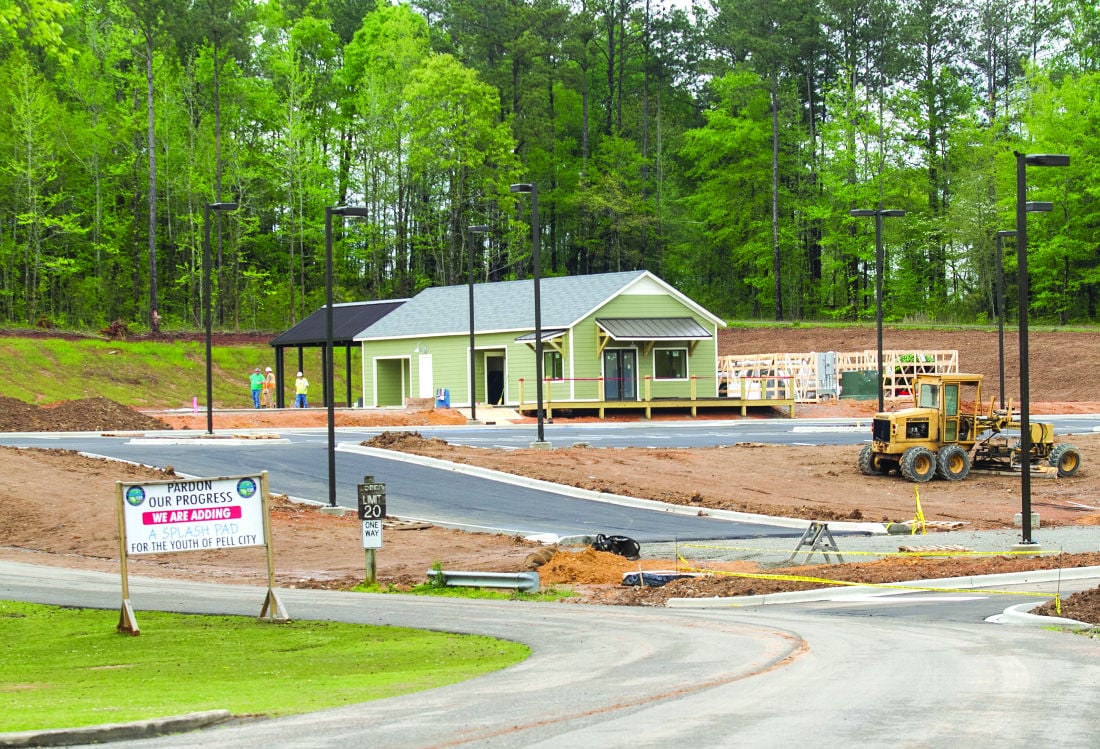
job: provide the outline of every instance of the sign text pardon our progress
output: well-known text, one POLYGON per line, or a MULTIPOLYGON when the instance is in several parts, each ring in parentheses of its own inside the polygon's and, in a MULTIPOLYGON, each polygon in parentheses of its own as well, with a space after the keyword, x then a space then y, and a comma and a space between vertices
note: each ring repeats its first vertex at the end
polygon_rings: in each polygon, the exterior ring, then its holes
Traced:
POLYGON ((150 554, 182 551, 223 549, 265 545, 262 503, 259 477, 234 477, 236 478, 154 482, 123 486, 123 504, 126 538, 126 553, 131 554, 150 554))

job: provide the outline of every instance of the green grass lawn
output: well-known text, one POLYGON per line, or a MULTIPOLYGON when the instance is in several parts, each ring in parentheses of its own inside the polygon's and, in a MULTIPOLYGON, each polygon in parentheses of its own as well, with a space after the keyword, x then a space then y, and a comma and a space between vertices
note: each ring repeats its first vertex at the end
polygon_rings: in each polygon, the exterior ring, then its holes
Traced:
POLYGON ((398 628, 311 621, 270 624, 248 617, 182 615, 142 611, 140 637, 117 634, 118 611, 61 608, 0 600, 0 632, 4 633, 0 668, 0 732, 75 727, 177 715, 222 708, 236 715, 287 715, 394 696, 450 684, 515 664, 529 655, 527 646, 490 638, 398 628))

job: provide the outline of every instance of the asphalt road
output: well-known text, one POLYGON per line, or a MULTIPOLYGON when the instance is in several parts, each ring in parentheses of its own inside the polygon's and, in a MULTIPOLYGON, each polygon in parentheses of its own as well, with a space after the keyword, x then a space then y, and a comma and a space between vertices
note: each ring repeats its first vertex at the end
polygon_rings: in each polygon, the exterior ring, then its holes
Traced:
MULTIPOLYGON (((808 607, 769 606, 737 609, 681 610, 458 600, 297 590, 279 591, 290 614, 362 623, 439 628, 521 640, 532 647, 532 657, 517 666, 453 686, 306 715, 213 728, 203 732, 113 744, 119 747, 435 747, 658 747, 798 746, 923 747, 1058 745, 1091 746, 1100 732, 1095 693, 1100 673, 1095 640, 1060 632, 966 621, 937 622, 933 616, 893 617, 840 615, 808 607)), ((119 604, 119 579, 114 575, 0 563, 0 598, 111 608, 119 604)), ((131 594, 139 624, 142 609, 256 615, 263 600, 263 589, 131 579, 131 594)))
MULTIPOLYGON (((357 485, 368 475, 386 484, 389 515, 466 529, 495 531, 550 540, 579 538, 601 533, 627 535, 643 543, 801 536, 803 524, 747 522, 735 514, 714 513, 702 518, 688 508, 602 501, 608 497, 512 479, 486 480, 486 474, 473 475, 419 462, 394 461, 379 451, 358 450, 355 446, 386 429, 337 429, 336 496, 338 505, 355 507, 357 485)), ((171 465, 178 473, 209 477, 268 471, 272 490, 299 498, 323 502, 328 499, 327 430, 282 430, 285 440, 228 445, 225 440, 178 439, 183 435, 167 433, 160 439, 135 440, 86 434, 0 434, 0 444, 61 447, 162 467, 171 465)), ((692 447, 750 442, 785 444, 859 444, 869 437, 869 419, 750 419, 731 421, 559 424, 545 425, 546 439, 558 447, 583 442, 596 447, 692 447)), ((536 435, 530 425, 417 428, 422 434, 460 444, 509 448, 527 446, 536 435)), ((1100 430, 1100 415, 1033 418, 1053 420, 1060 435, 1100 430)), ((833 533, 860 532, 862 526, 830 523, 833 533)))
MULTIPOLYGON (((705 447, 747 442, 796 445, 856 445, 870 440, 871 418, 786 419, 690 420, 666 422, 631 422, 570 424, 562 422, 544 425, 546 440, 557 448, 584 441, 594 447, 705 447)), ((416 431, 427 437, 437 437, 452 443, 484 447, 519 448, 528 446, 536 437, 535 427, 524 425, 415 427, 416 431)), ((1031 420, 1052 422, 1058 437, 1100 430, 1100 415, 1066 415, 1052 416, 1032 415, 1031 420)), ((386 429, 365 429, 344 431, 368 439, 386 429)))
MULTIPOLYGON (((439 525, 556 540, 604 534, 629 536, 642 543, 779 536, 799 538, 805 526, 777 520, 770 524, 744 522, 734 513, 712 513, 701 518, 695 509, 652 503, 621 503, 608 501, 607 496, 495 474, 496 480, 488 480, 486 472, 475 474, 406 459, 356 447, 365 435, 339 431, 336 455, 337 503, 345 507, 356 507, 358 485, 368 474, 386 485, 388 514, 395 517, 426 520, 439 525)), ((268 471, 271 490, 306 500, 327 501, 327 436, 311 432, 285 432, 286 440, 247 440, 235 445, 226 440, 181 439, 177 436, 139 440, 91 435, 35 434, 3 435, 0 444, 63 448, 156 466, 172 466, 177 473, 206 477, 230 476, 268 471)), ((838 525, 833 532, 842 533, 846 530, 838 525)))

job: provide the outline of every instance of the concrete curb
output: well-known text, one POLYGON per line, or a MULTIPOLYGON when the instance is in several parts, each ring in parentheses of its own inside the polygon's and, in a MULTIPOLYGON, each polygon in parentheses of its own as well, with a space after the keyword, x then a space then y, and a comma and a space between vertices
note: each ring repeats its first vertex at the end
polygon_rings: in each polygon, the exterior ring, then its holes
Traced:
MULTIPOLYGON (((697 516, 703 513, 709 517, 738 522, 804 530, 812 521, 796 518, 785 518, 723 510, 701 510, 696 507, 669 504, 652 500, 593 491, 459 463, 396 451, 359 445, 337 444, 336 450, 427 466, 496 481, 535 489, 551 491, 568 496, 618 505, 682 515, 697 516)), ((837 521, 830 521, 829 528, 836 533, 859 533, 871 535, 887 535, 885 524, 880 523, 837 521)))
POLYGON ((175 716, 123 723, 116 723, 76 728, 0 733, 0 747, 53 747, 157 737, 173 733, 179 733, 204 728, 230 720, 233 716, 228 710, 213 710, 175 716))
MULTIPOLYGON (((733 608, 790 603, 801 603, 843 600, 847 598, 864 597, 870 594, 883 595, 895 595, 913 592, 914 588, 937 590, 947 589, 970 590, 1017 584, 1039 583, 1100 577, 1100 567, 1083 567, 1055 570, 1038 570, 1015 573, 908 581, 874 586, 860 585, 787 592, 753 596, 742 596, 703 598, 671 598, 665 605, 670 608, 733 608)), ((1035 616, 1050 625, 1052 617, 1035 616)), ((1032 608, 1040 604, 1030 604, 1032 608)))
POLYGON ((238 437, 212 437, 205 435, 191 437, 137 437, 129 439, 128 443, 132 445, 191 445, 214 446, 247 446, 270 445, 284 445, 291 444, 290 439, 279 437, 258 437, 254 438, 238 437))
POLYGON ((1029 612, 1046 601, 1039 601, 1014 605, 1006 609, 1000 614, 989 617, 985 621, 992 623, 1016 626, 1024 626, 1045 628, 1053 627, 1076 630, 1093 629, 1094 625, 1068 618, 1032 614, 1029 612))

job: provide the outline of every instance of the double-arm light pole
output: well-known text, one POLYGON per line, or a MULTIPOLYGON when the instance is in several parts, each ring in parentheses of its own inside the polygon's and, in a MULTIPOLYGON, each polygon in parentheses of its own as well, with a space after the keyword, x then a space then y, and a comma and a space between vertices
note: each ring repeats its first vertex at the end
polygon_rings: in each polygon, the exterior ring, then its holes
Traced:
MULTIPOLYGON (((237 210, 238 206, 236 202, 215 202, 205 204, 204 209, 203 286, 205 338, 207 434, 213 435, 212 397, 212 356, 211 277, 210 216, 212 211, 217 212, 237 210)), ((219 236, 221 223, 219 218, 219 236)))
POLYGON ((328 481, 329 507, 336 507, 336 471, 335 448, 334 407, 335 391, 334 360, 333 283, 332 216, 351 217, 368 217, 368 208, 342 205, 325 208, 325 250, 326 318, 326 345, 323 357, 327 398, 328 458, 328 481))
MULTIPOLYGON (((1019 329, 1020 428, 1020 442, 1022 475, 1021 486, 1021 504, 1022 546, 1033 546, 1031 515, 1031 461, 1032 441, 1029 412, 1030 401, 1029 384, 1028 316, 1030 290, 1027 262, 1027 231, 1026 218, 1029 208, 1026 198, 1027 187, 1026 170, 1027 166, 1069 166, 1070 156, 1062 154, 1026 154, 1015 152, 1017 179, 1016 216, 1019 329)), ((1041 210, 1042 204, 1030 204, 1034 210, 1041 210)))
POLYGON ((510 193, 530 193, 532 210, 531 224, 532 230, 533 257, 534 309, 535 343, 536 371, 537 444, 545 444, 543 405, 543 348, 541 320, 540 283, 540 239, 538 213, 538 191, 536 183, 523 183, 510 185, 510 193))
POLYGON ((473 234, 487 233, 491 228, 487 225, 472 225, 467 227, 468 239, 468 294, 469 316, 469 378, 470 422, 477 423, 476 408, 476 357, 474 285, 474 255, 473 234))
POLYGON ((885 409, 884 400, 884 372, 883 349, 882 312, 882 291, 884 267, 884 255, 882 237, 882 229, 883 217, 899 217, 905 215, 905 211, 897 209, 884 209, 880 207, 876 209, 855 209, 848 211, 852 217, 862 217, 873 216, 875 220, 876 272, 876 317, 877 339, 877 373, 878 411, 882 413, 885 409))

